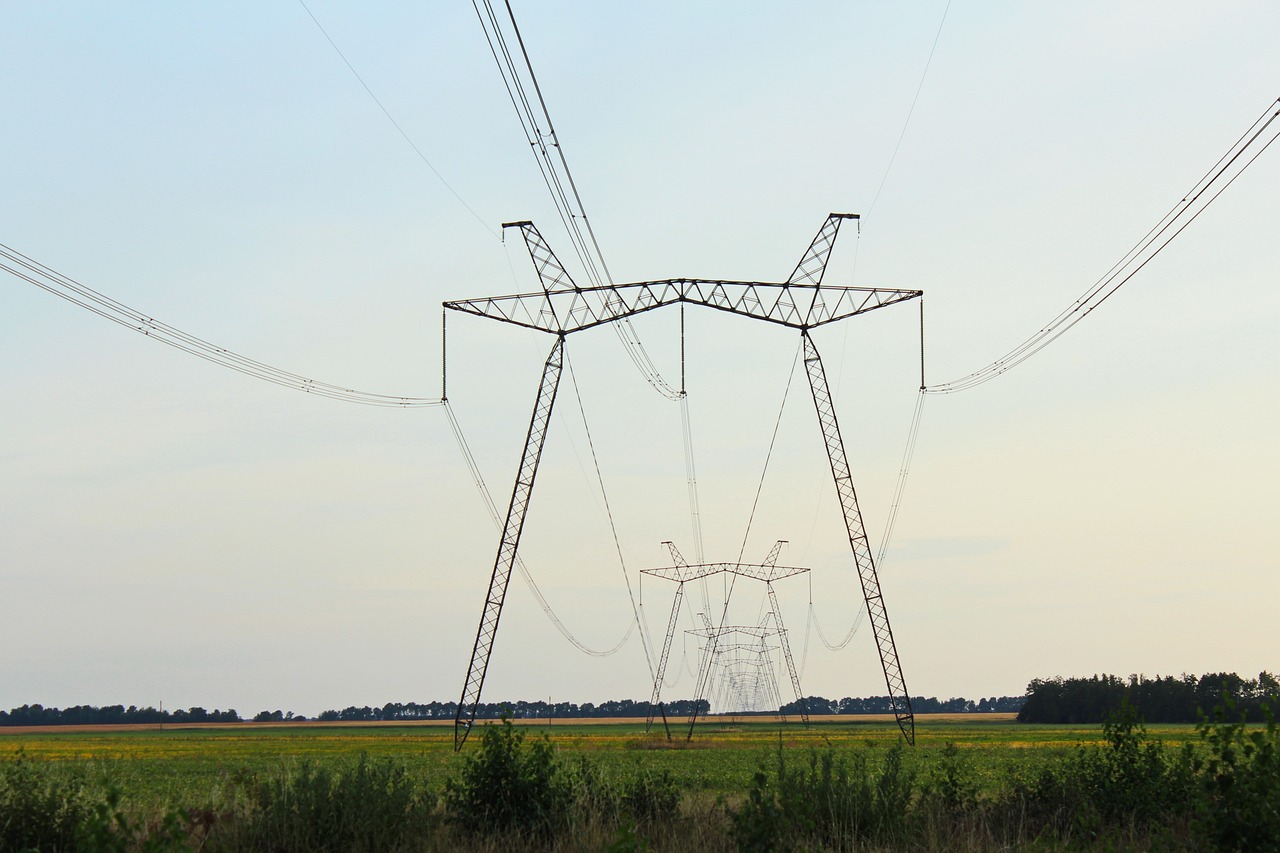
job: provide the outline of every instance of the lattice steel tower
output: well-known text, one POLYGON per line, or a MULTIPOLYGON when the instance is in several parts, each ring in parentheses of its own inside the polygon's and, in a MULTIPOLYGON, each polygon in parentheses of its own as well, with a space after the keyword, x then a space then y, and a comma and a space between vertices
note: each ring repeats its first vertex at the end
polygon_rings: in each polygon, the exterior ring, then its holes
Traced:
MULTIPOLYGON (((690 738, 696 721, 698 704, 708 691, 722 636, 728 634, 745 633, 760 641, 762 648, 765 637, 778 636, 794 695, 801 708, 802 721, 808 725, 808 715, 774 586, 775 581, 810 572, 807 568, 776 565, 785 540, 777 540, 761 564, 719 562, 689 565, 673 542, 665 542, 672 560, 672 566, 641 570, 643 574, 676 582, 677 586, 655 677, 645 731, 651 727, 656 713, 661 710, 661 691, 677 625, 686 583, 720 574, 727 574, 764 582, 769 608, 764 624, 757 626, 713 626, 703 613, 704 627, 688 633, 707 638, 708 642, 697 676, 693 710, 689 725, 690 738), (768 628, 768 621, 773 621, 773 629, 768 628)), ((772 688, 773 693, 778 694, 776 683, 772 688)), ((772 677, 771 667, 767 674, 772 677)))
POLYGON ((504 228, 519 228, 544 288, 539 292, 444 302, 446 308, 546 332, 556 337, 544 366, 455 722, 455 749, 460 749, 473 723, 500 617, 560 380, 566 338, 570 334, 671 305, 698 305, 797 329, 803 340, 804 362, 848 536, 894 713, 905 739, 914 744, 913 715, 821 358, 809 330, 882 307, 922 297, 922 291, 825 285, 821 281, 842 221, 859 218, 856 214, 831 213, 786 282, 722 281, 683 278, 581 287, 576 284, 531 222, 504 223, 504 228))

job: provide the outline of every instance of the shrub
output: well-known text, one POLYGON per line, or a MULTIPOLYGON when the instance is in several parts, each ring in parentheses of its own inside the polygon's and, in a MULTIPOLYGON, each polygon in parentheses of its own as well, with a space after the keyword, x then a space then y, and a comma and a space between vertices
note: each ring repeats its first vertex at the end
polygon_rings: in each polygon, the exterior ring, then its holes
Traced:
POLYGON ((72 769, 31 761, 20 750, 16 758, 6 761, 0 769, 0 851, 93 851, 97 853, 136 851, 147 853, 189 849, 184 812, 173 810, 166 812, 154 827, 134 826, 126 816, 118 789, 109 780, 101 791, 88 784, 83 768, 72 769))
POLYGON ((409 776, 404 766, 389 759, 374 762, 362 754, 357 761, 337 771, 307 762, 262 777, 242 776, 242 810, 229 822, 219 822, 213 835, 215 849, 293 851, 381 851, 403 846, 431 831, 437 799, 409 776))
POLYGON ((1060 763, 1043 767, 1028 785, 1015 786, 1012 798, 1026 803, 1032 821, 1066 838, 1076 834, 1087 840, 1095 840, 1118 828, 1155 832, 1188 815, 1194 795, 1192 756, 1189 749, 1172 756, 1161 741, 1148 739, 1145 727, 1126 701, 1103 722, 1104 746, 1082 746, 1060 763))
POLYGON ((673 776, 666 770, 655 772, 640 769, 636 774, 626 779, 622 787, 622 810, 635 821, 644 823, 673 818, 677 815, 681 796, 681 792, 673 776))
POLYGON ((1262 730, 1247 731, 1242 717, 1234 720, 1236 708, 1229 696, 1215 710, 1214 720, 1202 718, 1197 728, 1206 750, 1196 761, 1202 798, 1197 825, 1217 848, 1223 850, 1280 851, 1280 731, 1269 706, 1262 708, 1267 722, 1262 730))
POLYGON ((478 750, 464 762, 459 778, 446 780, 445 801, 448 820, 463 830, 474 834, 495 833, 514 833, 524 837, 549 837, 566 825, 574 801, 570 782, 556 760, 553 749, 545 736, 526 746, 524 734, 515 730, 509 719, 504 718, 500 725, 485 726, 478 750))
POLYGON ((972 768, 963 758, 960 751, 954 743, 948 742, 938 755, 936 762, 922 781, 921 790, 922 799, 948 813, 961 813, 975 807, 978 800, 978 786, 975 781, 972 768))
POLYGON ((77 776, 63 777, 52 774, 19 752, 16 758, 6 761, 0 769, 0 850, 35 850, 50 851, 73 850, 82 825, 92 812, 92 804, 84 793, 83 779, 77 776))
POLYGON ((901 742, 888 749, 882 766, 876 771, 870 770, 865 754, 855 753, 838 756, 831 750, 810 753, 807 766, 789 770, 781 744, 777 752, 776 783, 772 784, 763 768, 755 774, 745 802, 731 814, 731 835, 741 851, 789 850, 814 845, 826 849, 850 849, 860 842, 894 843, 904 841, 909 823, 909 810, 917 787, 915 774, 903 766, 903 748, 901 742))

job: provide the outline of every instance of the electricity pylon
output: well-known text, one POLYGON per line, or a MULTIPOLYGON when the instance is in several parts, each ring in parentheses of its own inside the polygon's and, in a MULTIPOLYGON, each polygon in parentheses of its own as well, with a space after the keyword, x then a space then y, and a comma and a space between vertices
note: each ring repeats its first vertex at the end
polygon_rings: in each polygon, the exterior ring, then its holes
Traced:
POLYGON ((786 282, 728 281, 683 278, 581 287, 575 283, 531 221, 504 223, 504 228, 519 228, 542 284, 542 291, 446 302, 443 307, 548 333, 556 337, 543 371, 476 638, 455 722, 455 750, 462 748, 473 723, 501 613, 558 388, 566 338, 571 334, 672 305, 698 305, 799 330, 804 342, 806 368, 848 534, 896 718, 906 741, 914 743, 913 715, 853 485, 820 357, 809 333, 814 328, 922 296, 923 291, 826 285, 821 282, 841 223, 858 215, 831 213, 786 282))
MULTIPOLYGON (((677 586, 655 677, 645 731, 651 727, 656 713, 661 710, 660 697, 686 583, 719 574, 729 574, 763 582, 766 588, 769 605, 768 617, 774 622, 774 633, 778 636, 795 697, 800 704, 802 721, 807 725, 808 717, 797 673, 773 584, 776 581, 808 572, 807 568, 780 566, 776 564, 785 540, 777 540, 762 563, 754 564, 721 562, 689 565, 672 542, 664 542, 671 554, 673 566, 642 570, 642 574, 675 581, 677 586)), ((696 721, 698 700, 704 698, 711 680, 711 671, 705 667, 700 667, 695 693, 694 709, 690 717, 689 737, 696 721)), ((708 646, 704 661, 715 661, 720 632, 731 632, 727 627, 716 628, 708 623, 708 646)))

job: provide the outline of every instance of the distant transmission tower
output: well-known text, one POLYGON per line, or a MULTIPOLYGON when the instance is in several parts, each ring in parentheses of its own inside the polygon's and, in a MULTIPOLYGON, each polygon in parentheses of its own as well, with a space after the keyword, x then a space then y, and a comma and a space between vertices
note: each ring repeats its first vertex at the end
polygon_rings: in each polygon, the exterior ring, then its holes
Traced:
POLYGON ((717 683, 711 690, 710 705, 723 713, 738 710, 753 712, 765 711, 780 712, 782 702, 770 653, 781 647, 768 645, 767 640, 779 632, 764 626, 723 626, 718 628, 709 626, 685 632, 708 641, 703 647, 699 670, 706 673, 706 681, 717 683))
POLYGON ((556 338, 544 366, 455 722, 455 749, 461 749, 473 723, 534 484, 561 375, 566 336, 671 305, 697 305, 797 329, 803 340, 804 362, 848 536, 872 626, 894 714, 905 739, 914 744, 913 715, 851 475, 825 372, 809 330, 873 310, 922 297, 922 291, 823 285, 822 278, 841 223, 858 215, 831 213, 786 282, 721 281, 683 278, 581 287, 576 284, 531 222, 505 223, 503 228, 519 228, 544 288, 539 292, 445 302, 443 307, 553 334, 556 338))
MULTIPOLYGON (((764 625, 757 628, 741 628, 712 625, 705 614, 700 614, 706 627, 690 632, 708 639, 696 684, 694 709, 691 713, 689 731, 690 738, 696 721, 698 703, 705 697, 712 679, 712 667, 718 664, 718 644, 721 634, 748 633, 762 641, 765 636, 773 635, 778 637, 796 700, 800 703, 802 720, 807 725, 808 719, 799 680, 773 585, 775 581, 805 573, 810 569, 775 565, 786 540, 777 540, 762 563, 752 564, 723 562, 689 565, 673 542, 665 542, 672 559, 673 566, 653 569, 645 569, 640 573, 676 582, 677 586, 656 674, 646 724, 646 731, 651 727, 656 713, 661 711, 661 690, 683 599, 685 584, 690 581, 701 580, 717 574, 727 574, 764 582, 770 607, 764 625), (775 624, 771 630, 766 627, 770 619, 775 624)), ((772 678, 773 672, 771 666, 767 673, 772 678)), ((772 693, 779 694, 775 684, 772 693)), ((740 655, 733 660, 741 663, 740 655)), ((735 646, 734 652, 743 650, 735 646)))

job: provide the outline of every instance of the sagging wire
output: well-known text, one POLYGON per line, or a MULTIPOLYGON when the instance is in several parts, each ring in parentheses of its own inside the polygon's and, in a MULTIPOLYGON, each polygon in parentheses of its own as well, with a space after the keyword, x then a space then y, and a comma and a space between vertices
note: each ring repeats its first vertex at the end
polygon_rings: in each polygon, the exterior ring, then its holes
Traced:
POLYGON ((379 109, 409 146, 440 182, 486 231, 495 237, 499 236, 461 196, 428 159, 423 152, 393 116, 355 68, 304 0, 298 1, 324 37, 379 109))
POLYGON ((167 345, 215 364, 254 378, 317 396, 368 406, 407 408, 437 407, 443 405, 443 399, 375 393, 319 381, 269 365, 203 339, 147 315, 77 281, 5 245, 0 244, 0 269, 49 293, 99 316, 167 345))
POLYGON ((1261 115, 1180 200, 1110 270, 1075 301, 1034 334, 997 360, 961 378, 926 387, 925 394, 947 394, 970 389, 987 382, 1021 364, 1056 340, 1095 310, 1147 265, 1222 194, 1280 135, 1280 129, 1262 141, 1268 129, 1280 115, 1280 99, 1276 99, 1261 115))
POLYGON ((571 360, 566 355, 565 359, 586 436, 613 539, 615 548, 633 612, 636 627, 640 628, 640 638, 651 680, 656 677, 651 648, 651 640, 646 636, 640 611, 631 584, 616 525, 606 491, 597 455, 571 360))
MULTIPOLYGON (((506 2, 506 17, 515 40, 513 47, 490 0, 473 0, 473 4, 509 98, 516 112, 524 135, 572 245, 589 279, 596 285, 613 282, 556 132, 510 3, 506 2), (517 47, 523 70, 517 60, 517 47)), ((680 399, 680 394, 667 383, 644 348, 634 327, 627 318, 612 326, 630 359, 651 387, 672 401, 680 399)))
POLYGON ((802 347, 798 346, 790 370, 776 421, 771 437, 762 471, 752 505, 738 557, 738 563, 742 562, 743 557, 762 491, 780 427, 786 403, 789 397, 789 391, 796 372, 796 368, 802 347))
MULTIPOLYGON (((901 461, 889 512, 884 531, 874 562, 877 567, 882 569, 887 551, 894 535, 898 513, 901 506, 917 443, 925 396, 924 365, 924 336, 923 299, 920 305, 920 359, 921 383, 901 461)), ((812 580, 810 579, 809 617, 806 627, 806 656, 810 623, 817 628, 820 641, 831 651, 839 651, 846 647, 860 628, 867 614, 865 602, 860 602, 858 611, 849 632, 837 643, 831 643, 822 631, 812 599, 812 580)))
MULTIPOLYGON (((769 445, 759 484, 755 495, 737 561, 741 563, 765 480, 791 386, 794 378, 802 346, 797 348, 790 371, 769 445)), ((708 641, 708 654, 714 658, 720 632, 726 624, 728 610, 738 575, 734 573, 725 573, 733 575, 725 587, 722 613, 717 627, 712 631, 708 641)), ((702 697, 706 685, 711 680, 709 671, 696 687, 695 700, 702 697)))
POLYGON ((897 516, 900 508, 917 442, 926 392, 922 388, 918 394, 906 444, 900 465, 899 473, 888 516, 875 561, 877 566, 882 567, 887 549, 895 531, 897 516))
MULTIPOLYGON (((586 654, 595 657, 608 657, 618 652, 626 643, 635 630, 635 624, 631 623, 621 639, 612 648, 601 650, 591 648, 577 638, 563 623, 543 595, 521 557, 517 554, 515 561, 516 568, 544 613, 563 637, 576 648, 586 654)), ((495 503, 450 404, 446 401, 444 409, 458 448, 485 507, 496 528, 501 531, 502 521, 495 503)))

